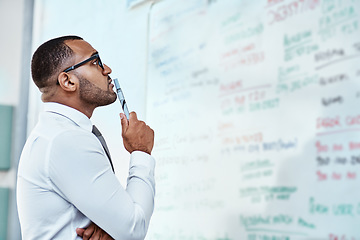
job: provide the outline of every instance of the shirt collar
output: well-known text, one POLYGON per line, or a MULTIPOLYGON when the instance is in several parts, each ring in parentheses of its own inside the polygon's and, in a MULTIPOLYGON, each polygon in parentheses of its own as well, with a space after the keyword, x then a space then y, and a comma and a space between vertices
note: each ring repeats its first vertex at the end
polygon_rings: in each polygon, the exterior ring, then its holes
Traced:
POLYGON ((62 115, 63 116, 69 119, 79 126, 87 131, 91 132, 92 130, 92 125, 93 125, 90 119, 84 114, 77 110, 73 108, 59 103, 51 102, 48 102, 44 103, 44 111, 47 112, 51 112, 62 115))

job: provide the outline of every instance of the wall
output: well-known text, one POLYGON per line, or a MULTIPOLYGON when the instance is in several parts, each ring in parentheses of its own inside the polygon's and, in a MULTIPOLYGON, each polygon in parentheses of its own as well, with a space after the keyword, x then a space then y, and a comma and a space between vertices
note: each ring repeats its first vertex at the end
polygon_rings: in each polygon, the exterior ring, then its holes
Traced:
MULTIPOLYGON (((0 104, 7 105, 16 106, 19 101, 20 86, 21 64, 22 36, 23 18, 23 1, 21 0, 13 1, 9 0, 0 1, 0 21, 4 23, 9 21, 13 24, 2 24, 0 27, 2 34, 0 47, 0 51, 3 57, 0 60, 0 104)), ((15 187, 15 177, 13 169, 10 172, 0 172, 0 186, 15 187)))
POLYGON ((0 171, 0 188, 9 189, 8 208, 3 214, 1 224, 7 225, 7 230, 1 232, 0 239, 20 239, 20 231, 16 209, 15 192, 16 175, 18 158, 25 139, 26 123, 25 125, 26 112, 26 108, 23 103, 27 101, 27 94, 28 68, 23 63, 26 58, 27 31, 24 29, 32 29, 32 22, 28 10, 32 15, 31 1, 15 0, 2 0, 0 3, 0 20, 2 23, 0 27, 1 34, 0 45, 0 51, 2 55, 0 62, 0 105, 13 106, 13 111, 12 136, 10 141, 11 161, 9 170, 0 171))

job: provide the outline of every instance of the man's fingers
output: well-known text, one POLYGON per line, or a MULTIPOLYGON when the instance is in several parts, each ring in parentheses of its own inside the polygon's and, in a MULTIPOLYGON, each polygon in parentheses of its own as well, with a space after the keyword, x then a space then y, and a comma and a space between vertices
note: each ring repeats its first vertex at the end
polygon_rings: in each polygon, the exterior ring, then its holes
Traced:
POLYGON ((133 121, 136 120, 137 121, 138 120, 136 112, 131 112, 129 117, 129 121, 133 121))
POLYGON ((78 235, 78 236, 83 237, 83 235, 85 231, 85 229, 79 228, 78 229, 77 227, 76 232, 78 235))
POLYGON ((125 115, 126 114, 120 113, 121 122, 122 128, 122 134, 124 135, 126 132, 128 128, 129 123, 125 115))
POLYGON ((104 240, 111 239, 113 238, 95 224, 94 223, 90 223, 90 224, 86 229, 78 228, 76 229, 76 233, 85 240, 90 240, 88 239, 95 240, 104 240))
POLYGON ((92 236, 95 231, 95 224, 92 223, 87 229, 86 228, 83 234, 83 240, 89 240, 92 236))
POLYGON ((101 234, 101 230, 99 228, 99 231, 95 231, 92 235, 90 239, 91 240, 100 240, 101 238, 100 239, 101 234))
POLYGON ((123 134, 123 137, 126 132, 129 126, 129 122, 134 122, 138 121, 137 116, 138 115, 134 112, 131 112, 129 115, 129 120, 126 118, 125 114, 121 113, 120 114, 122 129, 122 136, 123 134))
POLYGON ((107 236, 105 236, 100 240, 115 240, 109 235, 105 235, 107 236))
POLYGON ((125 119, 124 115, 121 114, 122 131, 123 143, 126 150, 130 153, 134 151, 142 151, 146 153, 151 154, 154 142, 154 131, 148 126, 147 126, 145 122, 138 120, 136 112, 131 112, 129 118, 129 122, 125 119))

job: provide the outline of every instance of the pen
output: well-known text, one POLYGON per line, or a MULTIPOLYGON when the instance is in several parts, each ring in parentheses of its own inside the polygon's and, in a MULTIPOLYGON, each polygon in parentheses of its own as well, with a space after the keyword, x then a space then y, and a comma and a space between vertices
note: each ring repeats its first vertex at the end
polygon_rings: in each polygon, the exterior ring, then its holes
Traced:
POLYGON ((129 121, 129 111, 125 100, 124 95, 120 87, 120 85, 116 77, 115 79, 113 79, 115 86, 118 98, 120 102, 125 115, 129 121))

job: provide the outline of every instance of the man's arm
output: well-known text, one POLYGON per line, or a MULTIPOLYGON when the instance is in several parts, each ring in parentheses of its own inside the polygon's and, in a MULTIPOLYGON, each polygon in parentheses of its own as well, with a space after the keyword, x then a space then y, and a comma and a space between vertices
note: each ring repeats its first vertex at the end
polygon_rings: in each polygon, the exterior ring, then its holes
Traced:
MULTIPOLYGON (((131 153, 139 147, 143 148, 142 150, 150 154, 153 146, 153 140, 154 132, 151 130, 147 137, 147 142, 148 142, 147 146, 135 146, 139 144, 139 140, 135 138, 140 138, 144 137, 144 132, 141 132, 141 134, 128 132, 129 127, 129 123, 122 113, 120 114, 122 126, 122 135, 124 139, 124 145, 127 150, 131 153)), ((91 239, 94 240, 108 240, 113 238, 95 224, 91 223, 87 228, 80 228, 76 229, 77 234, 85 240, 91 239)), ((141 129, 141 127, 134 126, 135 130, 141 129)), ((138 121, 134 124, 145 124, 142 122, 138 121)), ((132 113, 132 118, 136 117, 137 121, 137 116, 132 113)), ((134 131, 134 130, 130 128, 130 131, 134 131)))
POLYGON ((123 128, 125 123, 126 130, 123 129, 124 144, 127 144, 127 150, 131 153, 129 175, 126 191, 122 186, 112 171, 101 145, 95 136, 91 133, 69 131, 62 134, 52 141, 53 146, 50 152, 49 175, 55 191, 65 199, 71 203, 89 219, 109 234, 116 239, 141 239, 145 237, 154 205, 155 186, 154 173, 155 160, 150 155, 153 144, 153 131, 145 123, 138 121, 135 113, 131 113, 129 122, 122 120, 123 128))

